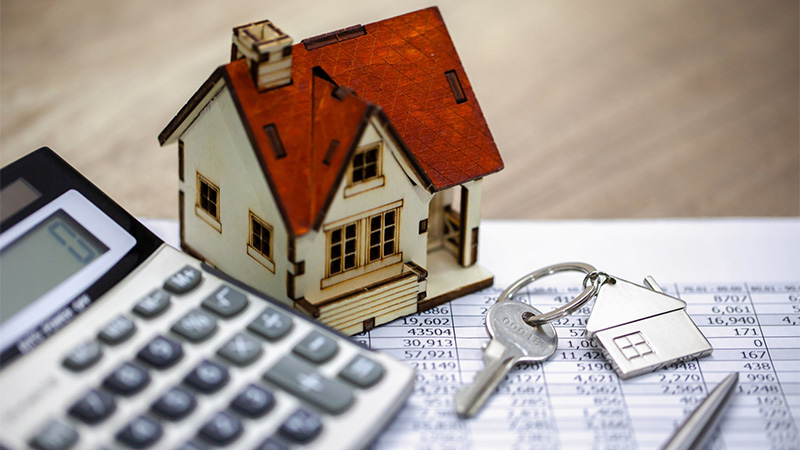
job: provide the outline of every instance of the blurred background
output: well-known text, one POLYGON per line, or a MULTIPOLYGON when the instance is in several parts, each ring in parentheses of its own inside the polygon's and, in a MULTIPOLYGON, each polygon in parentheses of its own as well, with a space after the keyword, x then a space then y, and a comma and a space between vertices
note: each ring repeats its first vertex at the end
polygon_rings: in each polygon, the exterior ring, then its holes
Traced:
POLYGON ((637 0, 468 2, 462 1, 285 1, 143 0, 120 2, 89 0, 2 0, 0 7, 0 160, 4 165, 41 146, 50 146, 131 212, 140 217, 177 218, 177 146, 159 147, 156 136, 216 67, 229 61, 232 27, 268 18, 299 43, 301 39, 357 24, 366 24, 437 3, 505 162, 506 170, 485 179, 483 218, 541 219, 730 216, 800 216, 800 49, 798 0, 642 1, 637 0))

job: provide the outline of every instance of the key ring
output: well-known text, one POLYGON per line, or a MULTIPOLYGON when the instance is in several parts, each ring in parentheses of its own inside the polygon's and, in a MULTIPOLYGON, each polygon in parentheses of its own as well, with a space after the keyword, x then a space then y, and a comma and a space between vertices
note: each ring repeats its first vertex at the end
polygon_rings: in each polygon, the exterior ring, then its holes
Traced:
POLYGON ((523 287, 537 280, 560 272, 575 271, 587 274, 583 282, 584 290, 574 299, 565 305, 552 311, 540 315, 524 314, 523 319, 527 324, 535 327, 566 316, 574 312, 594 297, 602 284, 611 278, 603 272, 598 272, 594 266, 584 263, 572 262, 551 265, 533 272, 521 278, 504 290, 498 298, 498 302, 511 298, 523 287))

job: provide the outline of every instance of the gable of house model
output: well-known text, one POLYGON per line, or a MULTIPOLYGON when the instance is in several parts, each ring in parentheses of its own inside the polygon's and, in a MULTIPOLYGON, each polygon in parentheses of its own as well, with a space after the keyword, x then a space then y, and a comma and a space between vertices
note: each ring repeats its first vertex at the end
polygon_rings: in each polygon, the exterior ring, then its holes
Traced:
POLYGON ((182 133, 179 144, 180 166, 179 192, 181 245, 186 250, 221 268, 228 268, 235 264, 240 278, 261 279, 261 289, 278 292, 286 287, 284 275, 291 266, 286 257, 275 253, 279 249, 287 249, 291 238, 284 225, 278 205, 270 190, 249 140, 243 123, 239 120, 230 90, 221 82, 215 93, 198 111, 190 126, 182 133), (266 256, 254 250, 246 239, 251 233, 253 217, 265 225, 270 239, 266 256), (216 188, 215 216, 202 208, 200 186, 204 182, 216 188), (276 276, 264 276, 267 270, 276 276))

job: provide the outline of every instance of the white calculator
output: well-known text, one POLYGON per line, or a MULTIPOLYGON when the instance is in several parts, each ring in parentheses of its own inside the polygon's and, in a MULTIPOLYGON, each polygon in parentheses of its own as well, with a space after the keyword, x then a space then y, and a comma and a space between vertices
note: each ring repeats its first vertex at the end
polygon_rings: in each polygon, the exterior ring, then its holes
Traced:
POLYGON ((370 444, 406 401, 413 387, 414 370, 386 355, 365 349, 342 335, 299 314, 164 243, 48 148, 42 148, 3 168, 0 177, 0 337, 0 447, 13 449, 124 448, 208 449, 362 448, 370 444))

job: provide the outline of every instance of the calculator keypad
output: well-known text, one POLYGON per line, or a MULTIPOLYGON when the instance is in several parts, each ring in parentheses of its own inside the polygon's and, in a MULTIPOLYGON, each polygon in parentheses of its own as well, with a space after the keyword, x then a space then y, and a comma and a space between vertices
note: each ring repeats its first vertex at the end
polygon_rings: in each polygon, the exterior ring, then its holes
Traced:
MULTIPOLYGON (((72 399, 61 421, 50 421, 26 438, 34 448, 102 447, 203 449, 224 446, 269 449, 293 448, 295 444, 331 443, 326 420, 340 420, 353 410, 360 390, 370 389, 384 378, 384 367, 366 356, 358 346, 302 320, 279 308, 250 295, 187 264, 155 288, 139 290, 143 293, 129 302, 124 312, 103 323, 92 339, 74 347, 61 363, 79 378, 91 367, 103 372, 98 385, 88 386, 81 396, 72 399)), ((385 410, 370 410, 370 421, 385 410)))

